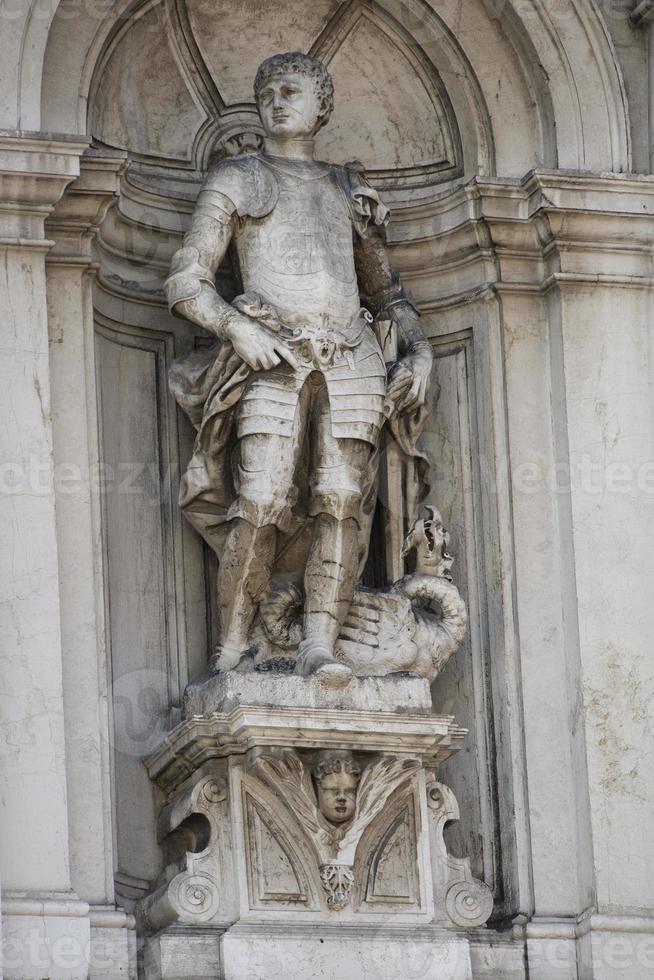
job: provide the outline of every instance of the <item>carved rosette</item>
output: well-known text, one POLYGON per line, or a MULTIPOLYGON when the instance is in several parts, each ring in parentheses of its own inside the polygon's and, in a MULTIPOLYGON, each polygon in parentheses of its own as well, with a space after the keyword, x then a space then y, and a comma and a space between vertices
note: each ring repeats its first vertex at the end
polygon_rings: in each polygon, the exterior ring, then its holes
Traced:
POLYGON ((321 883, 327 895, 327 905, 330 911, 340 911, 349 904, 354 883, 354 870, 351 866, 331 864, 321 866, 319 871, 321 883))

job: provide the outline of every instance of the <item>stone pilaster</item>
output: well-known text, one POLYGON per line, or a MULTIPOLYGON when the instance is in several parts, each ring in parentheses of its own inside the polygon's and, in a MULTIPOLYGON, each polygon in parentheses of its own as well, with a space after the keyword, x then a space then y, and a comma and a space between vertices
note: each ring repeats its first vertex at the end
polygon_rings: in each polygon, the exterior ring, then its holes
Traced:
POLYGON ((651 178, 534 173, 523 181, 518 192, 490 187, 490 201, 483 204, 501 269, 496 288, 502 301, 523 702, 534 908, 524 931, 528 944, 530 976, 549 977, 554 962, 564 977, 610 980, 619 959, 634 980, 650 974, 653 921, 636 914, 654 901, 645 870, 654 859, 641 835, 654 785, 642 751, 648 738, 647 705, 654 695, 646 639, 654 629, 653 610, 642 607, 642 581, 652 578, 651 529, 654 427, 651 414, 653 249, 654 182, 651 178))
POLYGON ((91 978, 127 976, 130 918, 115 907, 113 876, 113 817, 111 803, 110 722, 108 714, 107 669, 104 638, 102 553, 97 430, 92 285, 96 267, 92 259, 92 242, 109 205, 116 198, 125 156, 121 153, 88 149, 80 160, 80 175, 67 189, 46 222, 46 235, 55 243, 46 258, 48 322, 54 459, 57 500, 57 534, 63 669, 64 724, 66 748, 71 877, 74 890, 90 904, 92 952, 91 978))
POLYGON ((4 500, 0 517, 3 651, 1 666, 3 753, 1 783, 3 823, 0 848, 2 866, 4 977, 86 977, 88 973, 89 907, 71 888, 59 596, 47 318, 45 256, 52 244, 44 235, 44 221, 68 184, 79 174, 79 158, 86 145, 79 141, 38 139, 18 134, 0 136, 0 225, 2 320, 2 473, 4 500))
POLYGON ((654 172, 654 0, 636 0, 633 11, 630 16, 633 24, 647 32, 648 38, 649 84, 649 126, 650 148, 650 172, 654 172))
POLYGON ((652 607, 642 605, 642 585, 652 577, 651 530, 653 424, 651 410, 654 180, 650 177, 539 171, 518 179, 478 178, 434 204, 410 212, 416 246, 401 218, 391 227, 397 264, 426 313, 439 314, 431 335, 458 337, 463 325, 471 331, 477 397, 482 408, 479 458, 485 470, 479 498, 485 551, 494 558, 484 567, 500 793, 499 800, 507 911, 528 948, 529 977, 612 978, 621 975, 610 963, 621 963, 630 980, 651 975, 653 894, 645 873, 654 858, 642 833, 654 787, 646 758, 648 703, 654 694, 646 640, 654 628, 652 607))

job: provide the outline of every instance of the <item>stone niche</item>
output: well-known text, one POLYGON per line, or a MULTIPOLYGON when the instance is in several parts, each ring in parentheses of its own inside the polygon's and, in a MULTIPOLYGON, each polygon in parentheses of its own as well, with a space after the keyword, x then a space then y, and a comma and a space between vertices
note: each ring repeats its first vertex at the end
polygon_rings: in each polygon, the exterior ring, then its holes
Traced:
MULTIPOLYGON (((169 857, 162 877, 161 854, 195 834, 188 861, 195 868, 213 815, 191 812, 167 831, 156 815, 210 773, 183 767, 173 780, 142 764, 177 728, 207 714, 206 704, 184 702, 186 686, 205 670, 207 655, 217 641, 213 608, 215 562, 177 507, 179 475, 190 455, 193 432, 166 392, 166 371, 177 357, 208 342, 199 330, 167 313, 161 287, 186 227, 206 168, 216 158, 260 145, 261 132, 250 85, 259 60, 279 50, 300 49, 324 59, 334 77, 337 104, 329 126, 320 132, 318 154, 333 161, 360 159, 397 220, 388 233, 407 285, 423 290, 437 259, 423 241, 423 209, 476 168, 479 154, 470 120, 454 109, 442 78, 453 93, 465 71, 452 71, 439 53, 441 33, 432 11, 411 22, 406 5, 318 2, 176 0, 170 3, 144 3, 114 30, 99 61, 89 96, 90 129, 97 144, 127 150, 128 164, 118 199, 103 222, 94 248, 98 266, 94 297, 101 456, 111 476, 102 499, 111 686, 113 694, 114 803, 116 812, 116 890, 121 905, 132 912, 179 875, 169 857)), ((471 614, 465 644, 433 687, 436 713, 451 714, 470 731, 451 768, 444 752, 437 760, 461 804, 461 821, 449 816, 439 825, 457 853, 469 854, 474 875, 490 883, 499 908, 503 900, 493 753, 494 725, 484 576, 476 574, 485 559, 480 542, 480 489, 475 460, 480 452, 473 333, 486 334, 473 317, 441 331, 425 307, 425 323, 435 351, 432 417, 426 433, 426 449, 437 464, 437 498, 452 534, 459 583, 471 614)), ((436 812, 428 801, 425 780, 438 778, 423 765, 411 778, 414 795, 388 828, 377 818, 359 846, 379 831, 374 880, 364 886, 356 873, 347 907, 329 910, 312 843, 294 845, 301 835, 266 781, 247 812, 248 834, 267 857, 274 852, 284 887, 305 895, 306 903, 275 906, 263 867, 252 880, 245 840, 238 844, 240 860, 229 881, 214 856, 202 870, 219 882, 219 910, 210 921, 182 911, 168 920, 162 912, 143 912, 143 924, 167 921, 152 967, 189 927, 214 953, 216 930, 252 929, 261 915, 314 918, 340 936, 403 916, 409 930, 455 929, 452 919, 435 920, 436 899, 425 869, 435 853, 445 868, 443 842, 426 845, 427 816, 436 812), (267 813, 304 857, 291 856, 257 815, 267 813), (249 909, 253 879, 260 884, 260 905, 249 909)), ((385 499, 394 547, 372 552, 382 586, 403 575, 399 550, 410 519, 397 504, 401 475, 387 459, 385 499)), ((241 782, 261 783, 250 762, 258 747, 242 743, 236 752, 219 752, 220 735, 211 755, 230 802, 241 799, 241 782)), ((298 753, 307 772, 319 752, 336 744, 352 752, 363 773, 387 752, 348 742, 348 736, 298 753)), ((234 290, 227 265, 218 274, 218 288, 228 299, 234 290)), ((426 726, 428 687, 424 681, 419 715, 426 726)), ((393 713, 396 707, 390 695, 377 704, 380 711, 393 713)), ((271 746, 272 754, 292 748, 283 740, 271 746)), ((174 905, 172 884, 160 900, 174 905)), ((398 702, 397 711, 411 714, 412 706, 398 702)), ((235 810, 225 818, 236 827, 235 810)))
POLYGON ((192 177, 205 171, 210 159, 256 145, 262 131, 253 101, 252 82, 260 60, 280 50, 302 50, 320 58, 331 71, 338 97, 330 125, 318 137, 317 156, 331 161, 362 160, 373 183, 388 189, 431 188, 461 174, 462 161, 461 141, 451 103, 435 66, 391 13, 373 5, 325 0, 290 4, 284 0, 250 0, 235 5, 227 0, 182 0, 168 5, 147 5, 116 34, 103 57, 92 98, 91 129, 96 141, 125 150, 151 170, 192 177))
POLYGON ((358 678, 344 691, 326 687, 318 678, 234 672, 191 685, 185 701, 185 718, 145 763, 162 799, 157 834, 165 855, 161 877, 137 911, 146 940, 144 958, 146 977, 258 977, 303 980, 308 976, 336 976, 334 963, 346 957, 348 980, 405 976, 471 978, 468 929, 485 923, 493 907, 490 889, 472 876, 468 861, 449 854, 442 835, 446 824, 459 819, 455 795, 438 780, 438 765, 458 749, 464 734, 451 717, 433 715, 427 681, 408 677, 358 678))

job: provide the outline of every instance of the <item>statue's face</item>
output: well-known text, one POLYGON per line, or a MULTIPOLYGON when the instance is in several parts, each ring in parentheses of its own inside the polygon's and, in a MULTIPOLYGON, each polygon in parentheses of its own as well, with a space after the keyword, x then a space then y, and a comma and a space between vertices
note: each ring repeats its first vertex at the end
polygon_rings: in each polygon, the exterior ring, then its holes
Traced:
POLYGON ((318 785, 318 801, 321 812, 326 819, 333 823, 342 823, 349 820, 353 817, 355 810, 358 779, 347 771, 341 771, 324 775, 318 785))
POLYGON ((267 135, 283 139, 304 138, 312 136, 318 127, 320 115, 320 103, 314 81, 305 75, 290 73, 273 77, 260 89, 258 97, 258 108, 261 120, 267 135))

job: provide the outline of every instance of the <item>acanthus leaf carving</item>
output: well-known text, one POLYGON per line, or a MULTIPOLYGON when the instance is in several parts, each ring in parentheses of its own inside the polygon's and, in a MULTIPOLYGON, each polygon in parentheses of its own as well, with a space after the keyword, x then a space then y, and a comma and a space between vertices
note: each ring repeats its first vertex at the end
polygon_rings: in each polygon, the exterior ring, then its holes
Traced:
POLYGON ((339 911, 346 907, 350 901, 354 880, 353 868, 347 865, 330 864, 320 866, 320 879, 327 896, 327 907, 333 911, 339 911))

